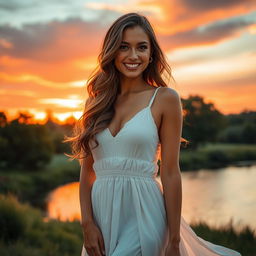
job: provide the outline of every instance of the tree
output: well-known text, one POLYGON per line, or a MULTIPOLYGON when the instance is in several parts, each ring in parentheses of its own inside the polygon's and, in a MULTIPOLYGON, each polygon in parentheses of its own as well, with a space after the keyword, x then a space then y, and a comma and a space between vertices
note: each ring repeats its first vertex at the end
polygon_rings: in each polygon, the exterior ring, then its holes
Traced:
POLYGON ((190 141, 191 148, 196 148, 199 144, 207 142, 215 142, 217 137, 218 132, 227 125, 226 124, 223 114, 218 111, 215 107, 213 103, 205 103, 202 97, 198 95, 191 95, 186 99, 182 99, 182 103, 185 116, 184 115, 183 135, 186 139, 190 141))
POLYGON ((0 112, 0 127, 2 127, 6 126, 7 122, 7 118, 4 112, 0 112))
POLYGON ((49 162, 54 152, 54 148, 53 143, 50 137, 50 131, 46 126, 37 124, 27 124, 22 116, 22 122, 20 123, 20 118, 13 120, 9 123, 3 127, 0 127, 0 167, 5 168, 12 168, 31 169, 35 170, 43 166, 49 162))

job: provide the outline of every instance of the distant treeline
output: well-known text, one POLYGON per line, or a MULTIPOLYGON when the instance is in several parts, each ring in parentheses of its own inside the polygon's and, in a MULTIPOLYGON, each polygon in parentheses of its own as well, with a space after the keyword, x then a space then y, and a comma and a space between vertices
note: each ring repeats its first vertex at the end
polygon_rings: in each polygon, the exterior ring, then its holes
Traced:
MULTIPOLYGON (((44 125, 31 123, 32 115, 20 112, 18 118, 7 122, 7 117, 4 112, 0 112, 0 169, 13 168, 38 169, 49 163, 55 153, 70 153, 70 144, 63 143, 64 135, 70 136, 75 122, 68 122, 65 124, 60 124, 49 117, 44 125)), ((197 95, 190 96, 186 99, 181 99, 184 113, 183 130, 182 136, 190 143, 185 147, 181 147, 181 150, 195 150, 201 145, 208 143, 216 143, 255 144, 256 140, 256 112, 252 111, 244 111, 238 114, 225 115, 215 108, 214 103, 206 103, 202 97, 197 95)))

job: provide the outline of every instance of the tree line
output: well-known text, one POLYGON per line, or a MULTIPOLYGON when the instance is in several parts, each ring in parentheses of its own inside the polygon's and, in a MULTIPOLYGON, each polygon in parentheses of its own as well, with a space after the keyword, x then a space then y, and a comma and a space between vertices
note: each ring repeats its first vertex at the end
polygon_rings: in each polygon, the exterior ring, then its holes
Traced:
MULTIPOLYGON (((7 116, 3 110, 0 114, 0 169, 5 169, 16 168, 22 169, 37 170, 44 166, 50 162, 54 154, 70 153, 70 145, 63 142, 65 135, 71 136, 75 121, 62 124, 55 122, 52 118, 48 118, 45 124, 37 124, 29 122, 34 118, 31 114, 20 112, 17 118, 7 122, 7 116)), ((219 142, 224 143, 249 144, 255 144, 256 140, 256 111, 245 110, 238 114, 233 114, 225 115, 216 108, 213 103, 206 103, 202 97, 198 95, 191 95, 186 99, 181 99, 184 113, 182 137, 189 141, 189 145, 184 148, 182 146, 181 150, 194 150, 203 144, 211 142, 215 143, 219 142)))

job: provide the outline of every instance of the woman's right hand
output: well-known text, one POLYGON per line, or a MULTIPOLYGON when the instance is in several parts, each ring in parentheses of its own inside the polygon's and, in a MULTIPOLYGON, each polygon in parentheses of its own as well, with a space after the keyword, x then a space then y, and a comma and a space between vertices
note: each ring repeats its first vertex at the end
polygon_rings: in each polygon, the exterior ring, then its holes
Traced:
POLYGON ((83 229, 84 241, 84 246, 89 256, 100 256, 105 255, 104 239, 100 230, 97 226, 93 221, 90 221, 82 225, 83 229))

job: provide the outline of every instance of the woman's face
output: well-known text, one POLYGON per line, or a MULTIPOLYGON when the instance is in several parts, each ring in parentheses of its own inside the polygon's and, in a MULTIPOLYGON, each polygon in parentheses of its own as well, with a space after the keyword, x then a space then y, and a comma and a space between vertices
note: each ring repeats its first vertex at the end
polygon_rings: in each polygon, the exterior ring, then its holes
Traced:
POLYGON ((150 41, 148 36, 140 26, 135 26, 137 27, 128 28, 124 30, 121 44, 115 58, 115 66, 123 76, 130 78, 134 78, 142 75, 143 71, 148 67, 151 49, 150 41))

